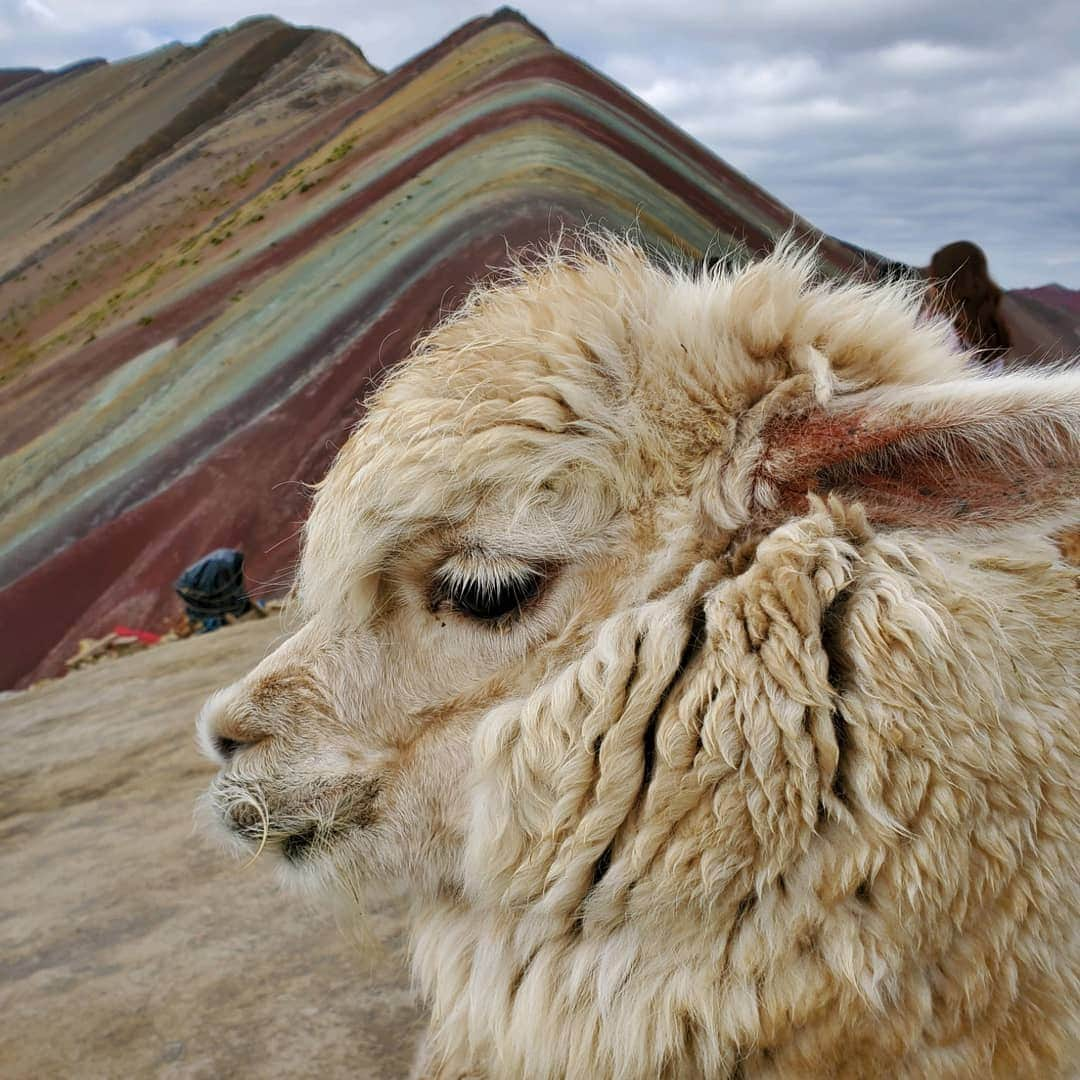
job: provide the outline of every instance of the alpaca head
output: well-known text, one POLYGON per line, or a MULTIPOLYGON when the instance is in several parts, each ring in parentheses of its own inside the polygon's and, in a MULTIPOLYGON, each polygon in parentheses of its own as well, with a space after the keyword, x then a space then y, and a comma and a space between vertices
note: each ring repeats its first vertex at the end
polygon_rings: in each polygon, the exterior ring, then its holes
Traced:
MULTIPOLYGON (((683 798, 678 783, 659 784, 659 766, 695 751, 657 717, 700 708, 709 695, 771 693, 767 686, 718 689, 714 663, 732 632, 716 603, 716 589, 776 534, 821 554, 807 515, 829 518, 841 553, 869 521, 928 530, 1001 530, 1019 521, 1060 517, 1074 496, 1076 381, 1016 377, 977 383, 945 348, 942 327, 919 321, 912 291, 815 282, 811 260, 784 248, 757 265, 700 277, 657 265, 626 243, 604 240, 591 251, 553 256, 474 296, 381 389, 316 493, 297 586, 303 626, 245 678, 211 698, 199 723, 203 746, 221 767, 208 799, 223 832, 245 852, 265 845, 290 879, 347 888, 399 881, 421 896, 489 890, 502 901, 539 901, 570 916, 602 877, 623 890, 650 814, 683 798)), ((813 795, 778 780, 766 793, 778 817, 762 833, 743 806, 728 806, 739 856, 756 875, 781 858, 830 790, 830 751, 802 762, 802 773, 818 772, 813 795)), ((810 607, 823 610, 845 582, 836 579, 810 607)), ((820 624, 803 627, 820 647, 820 624)))

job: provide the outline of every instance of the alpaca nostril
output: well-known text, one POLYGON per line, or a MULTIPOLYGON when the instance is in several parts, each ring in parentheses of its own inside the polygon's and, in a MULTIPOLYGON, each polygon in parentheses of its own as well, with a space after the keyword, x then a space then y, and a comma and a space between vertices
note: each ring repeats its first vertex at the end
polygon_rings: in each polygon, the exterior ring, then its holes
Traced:
POLYGON ((202 753, 219 767, 228 766, 247 750, 268 738, 272 734, 247 705, 247 700, 241 688, 229 687, 214 693, 203 705, 196 724, 197 740, 202 753))

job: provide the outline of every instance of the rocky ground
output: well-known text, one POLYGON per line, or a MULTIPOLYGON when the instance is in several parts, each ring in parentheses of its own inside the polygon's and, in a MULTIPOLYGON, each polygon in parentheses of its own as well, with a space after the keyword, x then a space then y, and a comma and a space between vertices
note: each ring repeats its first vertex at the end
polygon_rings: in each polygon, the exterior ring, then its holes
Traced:
POLYGON ((213 771, 194 747, 193 721, 208 692, 248 670, 282 632, 276 617, 165 645, 0 698, 0 1013, 0 1073, 5 1079, 94 1078, 393 1078, 406 1076, 422 1021, 404 969, 402 915, 392 906, 371 912, 367 925, 381 947, 358 945, 328 919, 278 891, 269 865, 241 870, 192 830, 192 806, 213 771))

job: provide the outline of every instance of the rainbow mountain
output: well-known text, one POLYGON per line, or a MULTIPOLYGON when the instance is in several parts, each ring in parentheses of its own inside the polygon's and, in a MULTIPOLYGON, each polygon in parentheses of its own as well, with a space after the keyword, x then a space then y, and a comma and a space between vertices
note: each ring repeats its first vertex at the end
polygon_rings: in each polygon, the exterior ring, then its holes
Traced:
POLYGON ((409 343, 515 249, 587 222, 637 230, 646 241, 696 259, 732 251, 763 251, 788 228, 819 241, 827 270, 855 272, 867 257, 825 236, 620 86, 563 51, 513 11, 475 20, 391 72, 378 71, 342 36, 261 17, 211 35, 194 47, 175 44, 123 62, 88 61, 59 72, 8 71, 0 78, 0 689, 59 673, 80 639, 122 624, 160 631, 181 612, 171 584, 187 564, 215 546, 241 546, 256 594, 287 588, 309 492, 358 418, 365 393, 408 352, 409 343))

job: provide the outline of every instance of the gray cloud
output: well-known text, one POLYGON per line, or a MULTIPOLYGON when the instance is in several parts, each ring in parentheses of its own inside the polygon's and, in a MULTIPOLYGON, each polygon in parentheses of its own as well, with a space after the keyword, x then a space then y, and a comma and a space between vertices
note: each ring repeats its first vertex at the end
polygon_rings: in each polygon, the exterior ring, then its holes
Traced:
MULTIPOLYGON (((814 224, 843 238, 908 261, 925 264, 934 248, 955 238, 972 238, 987 248, 993 272, 1007 287, 1051 281, 1080 287, 1080 215, 1074 194, 1080 179, 1080 25, 1070 0, 1035 3, 901 0, 683 0, 675 7, 652 0, 598 0, 579 8, 538 0, 525 13, 560 45, 623 83, 814 224)), ((0 64, 54 66, 92 54, 116 58, 172 39, 193 40, 212 29, 256 12, 231 0, 37 0, 0 0, 0 64)), ((328 26, 352 37, 378 65, 391 68, 478 12, 471 2, 427 3, 405 0, 360 11, 324 0, 284 0, 274 11, 293 22, 328 26)))

